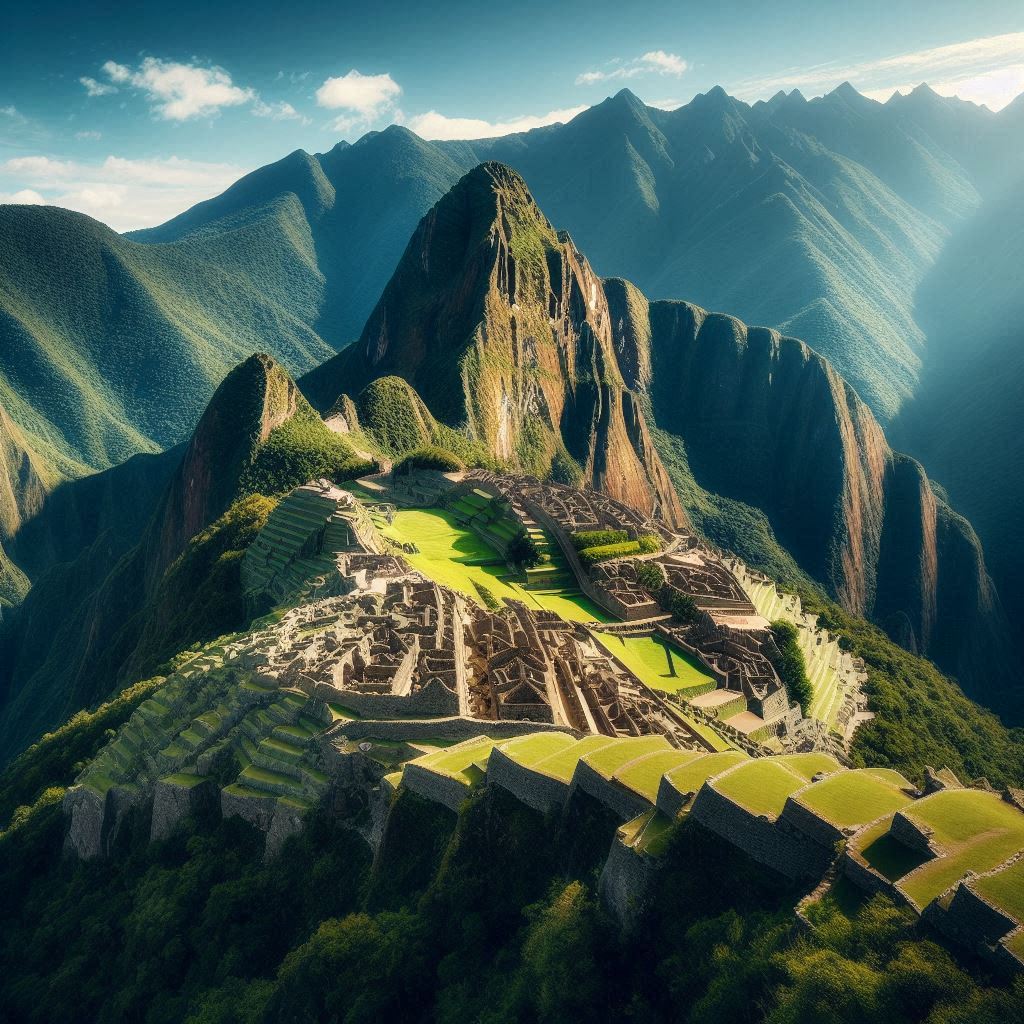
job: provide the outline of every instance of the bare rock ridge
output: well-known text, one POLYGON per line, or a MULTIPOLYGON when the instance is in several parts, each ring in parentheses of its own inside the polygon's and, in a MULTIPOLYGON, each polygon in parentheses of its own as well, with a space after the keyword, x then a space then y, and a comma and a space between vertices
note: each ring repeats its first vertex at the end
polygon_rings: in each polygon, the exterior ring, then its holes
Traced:
POLYGON ((1012 678, 1014 661, 1006 621, 988 575, 979 542, 970 525, 935 495, 921 464, 892 450, 872 413, 831 365, 804 343, 682 301, 649 302, 627 282, 606 281, 621 366, 628 367, 626 385, 644 392, 657 427, 683 438, 691 471, 704 489, 759 507, 766 513, 779 540, 809 574, 826 584, 848 610, 881 623, 901 645, 932 658, 976 697, 997 706, 1021 696, 996 692, 1012 678))
POLYGON ((344 391, 352 395, 376 378, 395 374, 410 382, 439 421, 464 428, 502 461, 525 472, 547 475, 557 465, 572 467, 588 484, 645 511, 658 511, 670 525, 685 523, 685 515, 651 440, 637 399, 625 385, 612 342, 611 322, 602 283, 567 235, 555 231, 537 207, 520 175, 501 164, 487 163, 470 172, 424 216, 357 343, 302 379, 302 386, 320 408, 329 408, 344 391))

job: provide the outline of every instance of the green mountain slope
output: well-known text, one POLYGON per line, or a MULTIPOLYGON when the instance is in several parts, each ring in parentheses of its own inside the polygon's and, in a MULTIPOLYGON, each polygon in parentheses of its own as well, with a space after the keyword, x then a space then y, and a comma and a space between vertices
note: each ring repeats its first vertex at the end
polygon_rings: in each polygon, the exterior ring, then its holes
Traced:
POLYGON ((924 461, 935 478, 945 487, 952 502, 970 518, 988 550, 994 575, 1020 640, 1024 640, 1024 547, 1021 542, 1018 511, 1024 501, 1024 439, 1020 428, 1024 407, 1024 280, 1019 269, 1024 263, 1024 180, 991 203, 954 239, 920 289, 917 301, 928 332, 930 355, 917 397, 909 404, 893 426, 900 443, 924 461))
POLYGON ((0 276, 0 402, 37 452, 65 476, 115 464, 135 453, 174 445, 189 433, 211 393, 230 366, 257 349, 268 349, 293 371, 308 370, 331 351, 310 326, 317 304, 318 273, 309 258, 309 240, 295 223, 295 200, 284 197, 246 224, 213 240, 158 246, 133 243, 89 218, 53 208, 0 207, 0 235, 5 241, 0 276), (290 233, 292 245, 279 248, 290 233))
POLYGON ((323 475, 340 479, 369 467, 340 435, 329 430, 307 403, 288 374, 267 355, 255 354, 231 371, 220 384, 186 445, 158 457, 157 465, 122 467, 64 485, 49 498, 31 528, 38 539, 59 534, 66 523, 84 544, 68 562, 43 563, 24 602, 7 617, 0 652, 0 755, 5 759, 75 711, 119 690, 129 675, 152 669, 183 646, 242 625, 237 586, 237 557, 230 554, 249 540, 273 504, 232 506, 241 498, 274 494, 323 475), (134 501, 141 528, 134 538, 122 522, 118 529, 100 529, 102 522, 84 521, 79 507, 111 488, 122 501, 134 501), (194 537, 203 543, 182 562, 194 537), (136 489, 141 474, 149 483, 136 489))

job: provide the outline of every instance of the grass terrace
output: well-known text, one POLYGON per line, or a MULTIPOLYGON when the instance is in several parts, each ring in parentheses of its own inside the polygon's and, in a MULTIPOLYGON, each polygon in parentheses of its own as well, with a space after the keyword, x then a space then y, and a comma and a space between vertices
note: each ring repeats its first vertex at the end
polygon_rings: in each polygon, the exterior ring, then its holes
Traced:
POLYGON ((780 757, 752 759, 712 782, 715 790, 755 815, 765 815, 774 819, 780 814, 788 797, 807 784, 808 778, 785 763, 787 759, 780 757))
POLYGON ((981 873, 991 870, 1024 848, 1024 814, 997 794, 976 790, 964 789, 942 791, 921 799, 903 812, 911 820, 932 830, 931 841, 934 848, 942 851, 942 855, 922 864, 900 880, 900 888, 920 910, 970 871, 981 873))
POLYGON ((583 759, 587 765, 607 780, 611 780, 619 770, 638 758, 652 753, 672 750, 666 739, 658 735, 638 737, 614 738, 609 744, 584 755, 583 759))
POLYGON ((685 695, 714 685, 714 679, 698 661, 654 635, 643 637, 621 637, 614 634, 597 632, 596 636, 602 645, 648 686, 661 691, 685 695))
POLYGON ((893 771, 898 781, 885 778, 869 770, 860 769, 837 773, 811 786, 795 799, 820 817, 841 828, 853 827, 872 821, 901 809, 911 802, 912 798, 904 791, 911 788, 910 783, 893 771))
POLYGON ((617 742, 615 738, 599 735, 591 735, 583 738, 570 747, 566 748, 535 763, 532 767, 536 771, 568 784, 572 778, 577 764, 583 756, 596 752, 617 742))
POLYGON ((975 880, 971 886, 977 893, 1014 918, 1020 923, 1024 923, 1024 856, 1003 869, 975 880))
POLYGON ((656 800, 662 777, 667 772, 687 765, 702 757, 698 751, 685 751, 672 749, 648 754, 629 763, 613 775, 616 781, 654 804, 656 800))
POLYGON ((686 763, 665 772, 666 779, 680 794, 696 793, 706 781, 744 761, 749 760, 748 755, 738 749, 701 755, 686 763))
POLYGON ((480 782, 485 777, 487 761, 491 751, 497 741, 484 736, 467 740, 454 746, 418 758, 412 763, 434 772, 457 780, 471 786, 480 782))
POLYGON ((577 742, 572 736, 564 733, 542 732, 513 739, 500 745, 501 752, 524 768, 531 768, 543 760, 576 746, 577 742))

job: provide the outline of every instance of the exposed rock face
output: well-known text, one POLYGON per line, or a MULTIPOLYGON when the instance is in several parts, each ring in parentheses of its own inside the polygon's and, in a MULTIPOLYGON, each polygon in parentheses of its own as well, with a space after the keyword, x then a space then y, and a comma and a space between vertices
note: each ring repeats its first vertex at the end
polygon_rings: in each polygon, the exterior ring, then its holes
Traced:
POLYGON ((424 217, 357 343, 302 380, 304 388, 323 409, 332 405, 344 390, 351 394, 380 376, 399 374, 417 390, 435 417, 452 426, 463 425, 499 459, 523 471, 545 474, 566 455, 576 463, 587 483, 645 511, 659 510, 671 525, 683 523, 684 513, 648 435, 642 411, 626 385, 613 346, 607 300, 600 280, 566 235, 554 233, 517 173, 499 164, 483 164, 471 171, 424 217))
POLYGON ((808 573, 827 584, 847 610, 880 621, 901 644, 930 657, 959 678, 974 695, 991 702, 1000 678, 1010 678, 1012 659, 1004 620, 974 530, 934 495, 922 466, 891 449, 871 412, 824 358, 799 341, 684 302, 647 302, 636 289, 622 282, 607 282, 617 347, 628 385, 646 391, 657 426, 684 439, 691 470, 702 487, 765 510, 780 541, 808 573))

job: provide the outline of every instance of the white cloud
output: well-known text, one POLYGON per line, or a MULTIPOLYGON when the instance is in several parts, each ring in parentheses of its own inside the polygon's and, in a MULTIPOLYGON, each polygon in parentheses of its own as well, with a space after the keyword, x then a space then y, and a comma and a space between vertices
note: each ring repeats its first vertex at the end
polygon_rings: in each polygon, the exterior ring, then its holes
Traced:
POLYGON ((340 133, 346 133, 361 125, 368 125, 392 109, 402 89, 389 74, 365 75, 352 68, 346 75, 326 79, 316 92, 317 104, 325 109, 343 111, 329 126, 340 133))
POLYGON ((0 204, 31 205, 46 205, 46 200, 36 191, 29 189, 23 189, 10 194, 0 192, 0 204))
POLYGON ((305 124, 310 123, 310 119, 301 114, 288 102, 282 101, 267 103, 258 98, 251 109, 254 116, 280 121, 285 120, 298 120, 305 124))
POLYGON ((91 130, 83 130, 75 133, 75 139, 81 141, 97 141, 101 139, 102 135, 99 131, 91 130))
POLYGON ((433 110, 408 119, 407 126, 422 138, 429 140, 467 140, 502 136, 560 122, 568 121, 587 108, 584 105, 552 111, 542 115, 524 115, 505 121, 491 122, 481 119, 450 117, 433 110))
POLYGON ((25 123, 26 119, 16 108, 14 105, 0 106, 0 115, 13 121, 19 124, 25 123))
POLYGON ((980 38, 877 59, 848 63, 833 62, 808 68, 791 68, 774 75, 734 83, 730 90, 740 98, 753 100, 769 96, 780 89, 798 88, 810 94, 822 94, 846 80, 872 98, 886 99, 895 91, 906 91, 925 80, 939 93, 987 103, 992 109, 1000 109, 1024 89, 1024 31, 980 38))
POLYGON ((78 81, 84 86, 89 97, 96 97, 115 93, 119 90, 114 86, 109 84, 102 83, 91 77, 83 76, 78 81))
POLYGON ((689 66, 687 61, 678 55, 661 50, 646 52, 639 57, 626 61, 618 58, 610 62, 606 69, 585 71, 576 77, 575 84, 580 85, 590 85, 615 80, 630 79, 646 75, 668 75, 678 77, 685 73, 689 66))
POLYGON ((258 96, 253 89, 240 87, 234 84, 230 75, 223 69, 215 66, 205 67, 148 57, 135 69, 110 61, 104 63, 102 70, 113 83, 130 86, 142 92, 160 117, 167 120, 185 121, 191 118, 216 115, 221 108, 241 105, 255 100, 258 96))
POLYGON ((12 158, 0 164, 0 202, 28 202, 59 206, 85 213, 104 221, 116 230, 126 230, 158 224, 200 201, 219 193, 244 173, 246 169, 230 164, 206 163, 175 157, 159 159, 130 159, 111 155, 96 163, 60 160, 40 155, 12 158))

